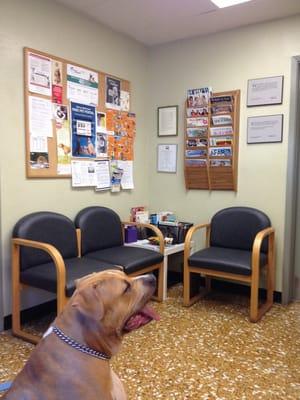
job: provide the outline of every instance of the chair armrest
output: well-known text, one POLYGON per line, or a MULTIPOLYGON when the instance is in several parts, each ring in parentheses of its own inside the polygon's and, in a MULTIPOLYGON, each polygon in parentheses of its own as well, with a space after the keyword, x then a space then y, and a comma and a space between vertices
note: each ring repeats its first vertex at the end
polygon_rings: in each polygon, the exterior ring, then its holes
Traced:
POLYGON ((126 225, 130 225, 139 227, 143 228, 147 228, 153 231, 156 237, 157 236, 159 239, 159 243, 160 253, 163 254, 164 254, 164 238, 162 232, 155 226, 151 224, 147 223, 129 222, 122 222, 123 227, 126 225))
POLYGON ((206 230, 206 247, 208 247, 209 243, 210 230, 211 224, 209 223, 205 223, 207 224, 198 224, 191 227, 188 231, 186 235, 184 246, 184 253, 187 258, 190 256, 190 252, 192 247, 192 238, 195 233, 199 230, 205 228, 206 230))
POLYGON ((260 252, 263 240, 268 236, 269 236, 268 248, 268 262, 270 263, 274 263, 274 242, 275 232, 274 228, 270 227, 268 227, 261 231, 256 234, 253 244, 252 251, 252 272, 256 274, 259 270, 259 264, 260 252))
POLYGON ((53 260, 56 268, 57 278, 57 285, 61 284, 65 288, 66 280, 66 273, 65 264, 60 252, 52 245, 47 243, 41 242, 25 239, 17 238, 13 238, 12 241, 13 246, 18 248, 22 246, 34 248, 42 250, 48 253, 53 260))

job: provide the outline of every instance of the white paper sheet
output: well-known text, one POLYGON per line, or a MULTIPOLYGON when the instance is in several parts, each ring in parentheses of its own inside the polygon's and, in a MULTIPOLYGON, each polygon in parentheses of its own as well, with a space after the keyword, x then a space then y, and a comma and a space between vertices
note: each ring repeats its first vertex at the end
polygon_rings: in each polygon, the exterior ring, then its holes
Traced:
POLYGON ((98 74, 94 71, 69 64, 67 66, 67 98, 74 102, 98 106, 98 74))
POLYGON ((34 136, 30 135, 30 152, 39 152, 48 153, 48 144, 47 137, 45 136, 34 136))
POLYGON ((123 161, 119 160, 118 163, 117 162, 119 168, 123 169, 123 173, 122 177, 121 182, 122 189, 134 189, 133 174, 133 161, 123 161))
POLYGON ((111 186, 110 170, 109 165, 109 160, 100 160, 102 161, 97 161, 95 162, 96 174, 96 191, 105 190, 109 189, 111 186))
POLYGON ((29 53, 28 56, 28 74, 29 91, 35 93, 43 94, 44 95, 51 96, 51 70, 52 64, 51 59, 37 54, 29 53))
POLYGON ((51 137, 53 136, 52 117, 52 105, 51 101, 39 97, 29 96, 29 118, 30 134, 33 136, 44 136, 51 137))
POLYGON ((72 167, 72 186, 75 187, 79 187, 96 186, 96 184, 95 163, 92 161, 77 161, 73 160, 71 163, 72 167))
POLYGON ((177 160, 177 145, 175 144, 167 144, 165 145, 158 145, 158 159, 157 164, 158 172, 169 172, 174 173, 176 172, 177 160))

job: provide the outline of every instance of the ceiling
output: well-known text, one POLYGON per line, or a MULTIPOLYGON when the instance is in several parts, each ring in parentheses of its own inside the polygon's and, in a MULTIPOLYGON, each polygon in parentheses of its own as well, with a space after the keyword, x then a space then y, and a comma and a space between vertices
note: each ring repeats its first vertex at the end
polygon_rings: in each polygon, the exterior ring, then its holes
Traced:
POLYGON ((177 40, 205 35, 247 25, 276 19, 293 15, 300 13, 300 0, 255 0, 235 6, 219 9, 209 0, 55 0, 59 3, 99 22, 148 46, 158 45, 177 40))

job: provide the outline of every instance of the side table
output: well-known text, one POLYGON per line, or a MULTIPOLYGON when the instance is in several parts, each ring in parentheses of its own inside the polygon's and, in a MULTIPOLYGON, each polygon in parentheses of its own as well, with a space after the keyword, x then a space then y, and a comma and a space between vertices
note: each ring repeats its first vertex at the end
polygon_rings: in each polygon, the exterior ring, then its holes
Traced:
MULTIPOLYGON (((163 301, 166 300, 167 296, 167 290, 168 268, 168 257, 169 255, 181 252, 184 250, 184 243, 179 243, 181 244, 169 245, 165 245, 164 252, 164 267, 163 288, 163 301)), ((127 243, 123 243, 127 246, 140 247, 147 249, 153 250, 159 252, 159 246, 150 244, 148 240, 146 239, 144 240, 138 240, 137 242, 127 243)))

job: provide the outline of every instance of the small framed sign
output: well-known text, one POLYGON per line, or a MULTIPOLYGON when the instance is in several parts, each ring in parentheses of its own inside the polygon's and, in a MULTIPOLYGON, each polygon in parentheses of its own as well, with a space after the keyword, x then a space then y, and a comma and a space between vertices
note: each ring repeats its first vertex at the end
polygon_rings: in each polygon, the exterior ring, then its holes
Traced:
POLYGON ((277 115, 273 115, 253 117, 248 117, 247 130, 247 144, 262 143, 267 143, 282 142, 283 121, 283 117, 282 113, 277 115))
POLYGON ((157 171, 160 172, 176 173, 177 165, 177 144, 159 144, 157 148, 157 171))
POLYGON ((158 107, 158 136, 177 136, 178 132, 178 107, 179 106, 175 105, 174 106, 170 106, 158 107))
POLYGON ((282 104, 283 88, 283 76, 277 76, 273 77, 270 77, 255 79, 248 80, 247 99, 247 107, 257 106, 270 105, 282 104))

